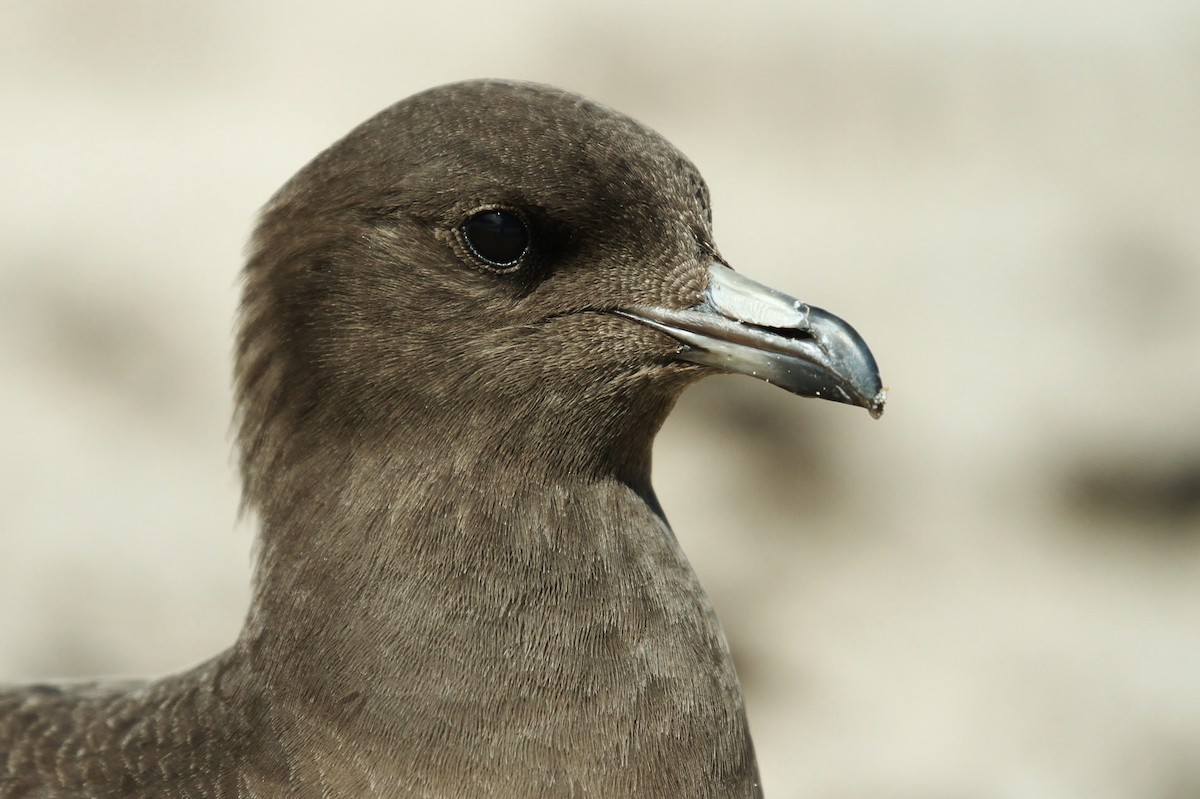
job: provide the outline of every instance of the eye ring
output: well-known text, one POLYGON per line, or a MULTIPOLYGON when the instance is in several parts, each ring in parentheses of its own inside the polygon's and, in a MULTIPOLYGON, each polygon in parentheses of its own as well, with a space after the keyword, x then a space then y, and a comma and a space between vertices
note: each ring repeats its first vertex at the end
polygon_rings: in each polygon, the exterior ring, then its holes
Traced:
POLYGON ((530 252, 532 240, 528 224, 520 214, 506 208, 485 208, 470 215, 459 227, 459 234, 467 249, 474 258, 490 269, 503 272, 515 271, 530 252))

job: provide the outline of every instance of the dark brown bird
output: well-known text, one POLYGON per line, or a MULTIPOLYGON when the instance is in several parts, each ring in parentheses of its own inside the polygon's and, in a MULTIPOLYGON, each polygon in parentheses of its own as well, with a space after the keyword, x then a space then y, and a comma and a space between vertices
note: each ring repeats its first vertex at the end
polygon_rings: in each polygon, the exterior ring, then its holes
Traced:
POLYGON ((717 370, 755 375, 797 393, 883 410, 883 392, 872 356, 860 337, 840 319, 739 276, 723 262, 712 239, 707 187, 691 163, 662 138, 631 119, 572 94, 536 85, 489 81, 455 84, 416 95, 371 118, 300 171, 266 206, 247 263, 235 372, 244 501, 261 523, 252 605, 236 645, 189 672, 150 683, 23 687, 0 692, 0 798, 157 797, 753 797, 762 795, 739 684, 719 622, 661 512, 650 483, 651 442, 682 389, 717 370))

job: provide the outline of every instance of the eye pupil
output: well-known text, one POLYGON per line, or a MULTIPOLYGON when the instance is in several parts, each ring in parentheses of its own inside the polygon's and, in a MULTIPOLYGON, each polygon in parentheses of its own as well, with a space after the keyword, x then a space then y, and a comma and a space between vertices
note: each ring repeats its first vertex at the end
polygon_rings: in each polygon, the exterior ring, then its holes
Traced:
POLYGON ((522 219, 514 213, 496 210, 489 210, 474 214, 462 225, 462 233, 466 242, 475 255, 492 266, 505 267, 516 265, 529 248, 529 233, 522 219))

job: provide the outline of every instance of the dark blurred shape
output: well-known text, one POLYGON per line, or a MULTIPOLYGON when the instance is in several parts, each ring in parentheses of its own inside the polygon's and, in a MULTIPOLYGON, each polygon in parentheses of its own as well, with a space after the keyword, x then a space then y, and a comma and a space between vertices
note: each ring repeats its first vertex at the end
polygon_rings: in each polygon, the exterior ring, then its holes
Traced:
MULTIPOLYGON (((1145 457, 1080 461, 1066 478, 1066 496, 1073 509, 1084 515, 1116 517, 1144 523, 1172 524, 1200 519, 1200 453, 1187 458, 1166 460, 1145 457)), ((1200 537, 1200 524, 1189 524, 1179 528, 1189 536, 1200 537)))

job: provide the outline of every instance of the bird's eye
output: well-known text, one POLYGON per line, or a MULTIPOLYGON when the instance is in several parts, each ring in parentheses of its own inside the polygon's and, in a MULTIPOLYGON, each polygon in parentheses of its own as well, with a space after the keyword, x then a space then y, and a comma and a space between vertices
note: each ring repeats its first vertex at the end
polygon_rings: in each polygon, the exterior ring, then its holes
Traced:
POLYGON ((501 210, 485 210, 474 214, 463 223, 461 230, 464 239, 474 255, 491 267, 503 269, 515 266, 528 251, 530 242, 529 232, 523 220, 516 214, 501 210))

